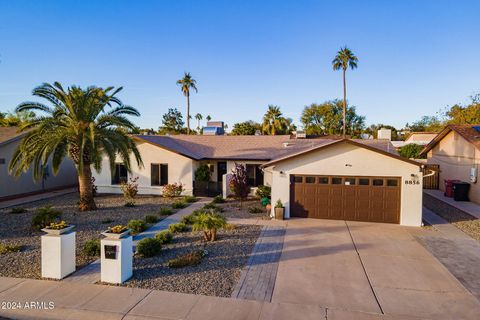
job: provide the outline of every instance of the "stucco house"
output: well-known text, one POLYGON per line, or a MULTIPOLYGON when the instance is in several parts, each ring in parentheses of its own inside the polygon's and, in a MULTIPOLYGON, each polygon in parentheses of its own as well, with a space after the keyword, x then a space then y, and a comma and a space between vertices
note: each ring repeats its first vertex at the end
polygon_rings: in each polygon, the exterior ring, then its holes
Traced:
POLYGON ((17 127, 0 127, 0 201, 51 190, 60 189, 77 185, 77 174, 73 162, 67 159, 62 163, 59 174, 55 177, 51 171, 51 166, 44 167, 44 177, 43 181, 37 182, 33 181, 33 176, 30 170, 17 177, 11 176, 8 172, 8 165, 24 134, 19 132, 17 127))
POLYGON ((132 174, 128 173, 119 160, 114 172, 110 172, 108 158, 104 158, 103 171, 94 174, 99 192, 120 193, 120 182, 130 177, 138 177, 139 194, 161 194, 163 185, 170 183, 182 183, 187 194, 195 193, 195 170, 205 163, 210 167, 212 179, 224 188, 229 174, 237 162, 246 165, 249 184, 253 187, 260 185, 270 185, 272 189, 272 203, 280 199, 284 205, 286 217, 301 217, 339 219, 395 223, 417 226, 421 224, 422 182, 421 164, 401 157, 388 140, 359 140, 319 138, 315 139, 297 138, 286 135, 274 136, 203 136, 183 135, 171 136, 137 135, 135 139, 145 165, 140 169, 132 159, 132 174))
POLYGON ((472 202, 480 203, 480 187, 477 182, 478 168, 480 161, 480 125, 447 125, 425 148, 420 155, 427 155, 427 164, 438 164, 440 169, 439 174, 440 183, 439 188, 445 192, 443 180, 460 180, 470 183, 470 188, 469 197, 472 202))

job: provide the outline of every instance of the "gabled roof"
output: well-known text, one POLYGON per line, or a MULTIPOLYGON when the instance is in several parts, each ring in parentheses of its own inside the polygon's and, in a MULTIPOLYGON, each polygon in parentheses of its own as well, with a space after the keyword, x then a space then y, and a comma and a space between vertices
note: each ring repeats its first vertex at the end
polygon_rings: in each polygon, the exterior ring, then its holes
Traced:
POLYGON ((369 141, 391 141, 385 140, 361 140, 343 139, 339 139, 341 140, 336 140, 329 143, 317 146, 295 153, 289 154, 283 157, 276 158, 269 162, 262 165, 262 167, 266 167, 274 165, 280 162, 310 153, 334 145, 345 143, 376 152, 395 159, 419 166, 422 166, 423 164, 413 160, 399 156, 391 144, 390 145, 393 150, 391 151, 380 148, 377 148, 375 144, 371 143, 363 143, 369 141))
POLYGON ((405 140, 405 142, 416 142, 423 143, 427 144, 437 136, 438 132, 411 132, 405 140))
MULTIPOLYGON (((340 141, 339 139, 326 138, 308 139, 296 139, 292 138, 288 135, 266 136, 213 136, 191 135, 159 136, 161 135, 136 135, 136 139, 165 149, 195 160, 208 160, 212 159, 233 160, 255 160, 268 161, 311 149, 317 147, 340 141)), ((381 152, 390 153, 398 157, 398 154, 391 144, 389 140, 362 140, 352 140, 368 148, 372 148, 381 152)))
POLYGON ((8 142, 13 139, 18 137, 24 134, 24 132, 20 132, 18 127, 0 127, 0 144, 3 144, 8 142))
POLYGON ((432 149, 448 134, 452 131, 456 132, 466 140, 476 147, 476 148, 480 150, 480 132, 474 127, 480 127, 480 125, 464 124, 462 125, 448 125, 441 131, 438 134, 422 151, 420 155, 423 156, 425 155, 432 149))

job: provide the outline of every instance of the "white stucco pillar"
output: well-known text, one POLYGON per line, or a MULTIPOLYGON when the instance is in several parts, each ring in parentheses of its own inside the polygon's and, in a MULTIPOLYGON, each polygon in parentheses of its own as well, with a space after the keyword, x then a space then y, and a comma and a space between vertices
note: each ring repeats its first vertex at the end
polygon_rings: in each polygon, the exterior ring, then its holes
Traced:
POLYGON ((128 236, 120 239, 110 238, 105 238, 101 240, 101 281, 104 282, 118 284, 122 283, 129 279, 133 274, 133 246, 132 236, 128 236))
POLYGON ((73 231, 59 235, 53 234, 48 234, 41 236, 41 268, 42 278, 62 279, 75 271, 76 267, 75 259, 76 253, 76 247, 75 240, 76 232, 73 231))

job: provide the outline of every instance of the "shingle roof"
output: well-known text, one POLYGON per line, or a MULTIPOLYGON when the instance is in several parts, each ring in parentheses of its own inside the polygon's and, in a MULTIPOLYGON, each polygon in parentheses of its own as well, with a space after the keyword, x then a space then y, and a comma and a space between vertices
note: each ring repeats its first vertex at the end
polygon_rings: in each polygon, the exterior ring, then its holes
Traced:
POLYGON ((454 131, 464 138, 466 140, 476 147, 476 148, 480 150, 480 132, 473 127, 480 127, 480 124, 476 125, 472 124, 464 124, 462 125, 448 125, 422 150, 421 155, 425 155, 429 151, 443 139, 449 132, 454 131))
MULTIPOLYGON (((240 160, 263 160, 267 161, 327 144, 337 141, 338 139, 319 138, 315 139, 296 139, 292 138, 288 135, 266 136, 219 136, 185 135, 166 136, 152 135, 137 135, 136 138, 158 146, 196 160, 207 159, 240 160)), ((355 140, 355 141, 380 150, 386 152, 397 154, 395 149, 388 140, 355 140)))
POLYGON ((19 128, 17 127, 0 127, 0 143, 6 142, 7 141, 13 138, 22 134, 23 133, 19 132, 19 128))

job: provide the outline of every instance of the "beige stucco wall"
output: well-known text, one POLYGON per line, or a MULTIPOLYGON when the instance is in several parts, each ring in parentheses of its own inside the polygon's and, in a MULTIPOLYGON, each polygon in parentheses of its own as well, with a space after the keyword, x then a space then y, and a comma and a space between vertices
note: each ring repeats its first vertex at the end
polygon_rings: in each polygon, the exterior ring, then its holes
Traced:
MULTIPOLYGON (((42 191, 42 182, 34 182, 31 170, 16 177, 9 175, 8 170, 8 165, 12 157, 15 150, 18 146, 20 139, 0 146, 0 158, 5 159, 5 164, 0 164, 0 198, 42 191)), ((65 159, 61 165, 60 171, 57 176, 54 176, 51 169, 51 165, 49 165, 49 175, 44 184, 44 189, 51 189, 72 186, 77 184, 78 182, 76 170, 72 161, 65 159)))
POLYGON ((272 204, 280 199, 284 205, 286 217, 290 217, 290 174, 333 175, 372 176, 401 177, 401 215, 400 224, 410 226, 420 226, 422 221, 422 175, 418 166, 359 147, 343 143, 284 161, 265 169, 272 172, 272 204), (420 184, 405 184, 405 180, 412 180, 411 174, 415 175, 420 184))
MULTIPOLYGON (((139 194, 154 194, 161 195, 162 191, 162 186, 151 186, 151 164, 168 164, 168 183, 176 183, 181 182, 184 186, 185 194, 192 194, 193 188, 193 174, 197 164, 191 159, 148 143, 143 143, 139 142, 137 146, 142 157, 144 167, 139 167, 136 162, 133 155, 131 155, 132 173, 127 174, 129 178, 134 177, 139 177, 137 182, 139 187, 139 194)), ((102 171, 98 173, 94 171, 95 183, 100 193, 121 193, 120 185, 111 185, 111 173, 107 157, 103 159, 102 171)), ((118 157, 117 162, 122 163, 121 159, 118 157)))
MULTIPOLYGON (((440 165, 439 185, 441 190, 444 191, 444 179, 455 179, 470 182, 470 172, 472 167, 477 169, 477 173, 480 160, 480 151, 478 150, 470 143, 457 133, 452 131, 444 137, 433 149, 428 152, 427 159, 427 163, 440 165)), ((471 201, 478 203, 480 203, 480 186, 478 182, 476 183, 470 183, 470 189, 469 196, 471 201)))

